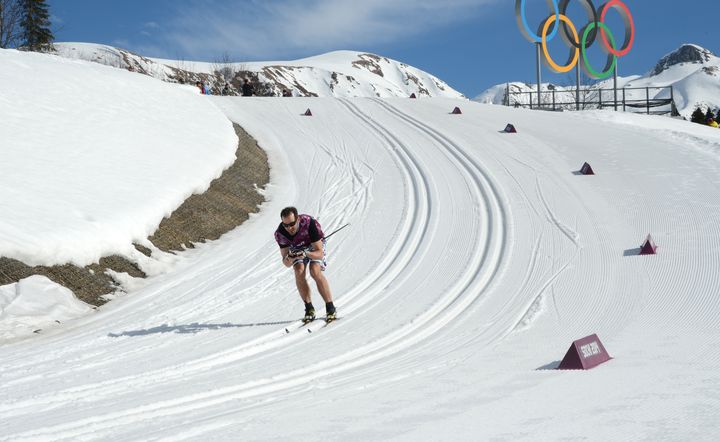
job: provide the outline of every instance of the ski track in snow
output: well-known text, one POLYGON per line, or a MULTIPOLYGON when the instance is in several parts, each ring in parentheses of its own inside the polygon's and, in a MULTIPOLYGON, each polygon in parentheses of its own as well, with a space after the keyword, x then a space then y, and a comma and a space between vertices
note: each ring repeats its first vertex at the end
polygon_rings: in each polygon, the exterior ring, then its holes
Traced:
MULTIPOLYGON (((232 401, 299 387, 315 379, 350 370, 397 354, 402 350, 422 341, 456 317, 483 292, 483 288, 492 280, 500 263, 505 237, 504 212, 496 190, 484 171, 457 146, 439 133, 424 126, 418 121, 381 101, 375 101, 386 111, 422 131, 445 149, 447 157, 463 175, 472 192, 471 203, 482 208, 477 215, 486 223, 477 229, 483 236, 465 268, 464 276, 453 283, 426 312, 382 338, 362 347, 341 354, 320 363, 269 378, 131 409, 92 417, 14 436, 20 439, 41 437, 72 438, 110 434, 117 428, 137 422, 175 415, 232 401)), ((393 153, 405 172, 409 193, 406 222, 396 243, 374 274, 366 275, 356 290, 343 297, 343 319, 332 326, 337 329, 353 322, 353 313, 369 302, 382 302, 382 292, 389 293, 413 274, 413 257, 425 255, 429 246, 428 233, 436 231, 440 216, 433 212, 433 204, 446 196, 437 194, 428 181, 430 173, 422 168, 409 149, 394 135, 367 115, 349 100, 341 100, 343 106, 370 127, 393 153)), ((23 402, 15 402, 0 407, 0 412, 7 416, 21 415, 30 408, 42 407, 47 410, 63 406, 69 401, 95 401, 100 398, 128 392, 128 385, 133 390, 142 390, 159 382, 187 377, 198 371, 206 371, 221 364, 236 363, 248 357, 290 345, 296 340, 306 338, 305 333, 297 333, 298 323, 288 327, 291 333, 286 336, 267 335, 225 353, 186 363, 174 368, 167 368, 54 393, 49 400, 40 401, 36 398, 23 402)), ((305 328, 317 333, 324 324, 314 323, 305 328)), ((347 175, 360 183, 357 172, 347 175)), ((357 206, 358 201, 350 201, 349 205, 357 206)))
MULTIPOLYGON (((247 103, 256 103, 257 120, 277 118, 299 139, 312 139, 312 152, 294 153, 311 172, 294 174, 297 186, 320 195, 307 212, 321 214, 324 230, 353 218, 353 225, 372 223, 387 191, 402 196, 403 205, 389 228, 390 239, 384 248, 372 248, 373 228, 352 230, 333 238, 333 249, 377 253, 356 269, 352 262, 331 267, 331 285, 341 266, 357 274, 337 300, 341 319, 326 327, 320 320, 303 327, 299 320, 269 320, 265 323, 237 324, 224 319, 198 323, 198 318, 226 318, 225 311, 239 315, 257 303, 281 309, 283 290, 295 291, 287 273, 277 269, 278 252, 265 241, 253 242, 221 265, 207 257, 224 251, 222 244, 242 237, 226 239, 180 264, 176 278, 155 280, 136 298, 124 299, 102 319, 90 319, 66 333, 44 336, 25 352, 17 343, 0 363, 0 382, 11 394, 0 399, 1 441, 136 439, 139 435, 148 440, 199 440, 215 435, 243 435, 242 430, 300 405, 312 393, 312 406, 326 411, 334 405, 323 397, 374 391, 418 377, 433 382, 438 372, 464 366, 479 348, 509 356, 498 345, 506 339, 517 343, 534 332, 525 345, 545 345, 546 337, 564 336, 599 325, 618 334, 669 313, 661 289, 676 283, 677 273, 664 271, 663 260, 674 260, 670 253, 643 260, 632 255, 632 246, 610 234, 619 231, 631 238, 639 232, 657 231, 661 253, 679 246, 672 232, 683 227, 683 237, 701 245, 704 237, 720 238, 720 226, 698 223, 703 211, 691 204, 670 223, 667 207, 650 198, 635 198, 624 219, 607 207, 593 207, 598 192, 637 191, 651 179, 664 184, 663 170, 651 164, 637 176, 621 164, 594 177, 557 174, 564 166, 551 167, 560 134, 497 134, 496 122, 472 117, 475 106, 461 118, 442 120, 427 116, 442 105, 375 99, 341 99, 326 102, 324 116, 313 107, 313 119, 300 116, 294 101, 226 101, 228 117, 247 103), (399 177, 395 189, 383 188, 383 175, 391 172, 399 177), (484 144, 477 147, 471 136, 482 132, 484 144), (357 127, 334 125, 334 121, 352 121, 357 127), (87 382, 66 382, 85 373, 87 382), (214 275, 195 283, 198 274, 214 275), (54 368, 36 372, 46 362, 54 368)), ((697 268, 720 268, 720 257, 691 253, 684 262, 675 262, 691 290, 684 294, 693 307, 676 311, 677 322, 666 326, 675 331, 703 317, 708 328, 720 325, 719 315, 700 311, 717 304, 718 273, 692 271, 697 268), (692 287, 712 287, 695 298, 692 287)), ((505 380, 526 385, 517 395, 553 382, 578 382, 579 376, 557 379, 534 374, 505 380)), ((288 146, 264 132, 262 141, 283 149, 300 149, 305 145, 288 146)), ((532 359, 533 367, 549 362, 532 359)))

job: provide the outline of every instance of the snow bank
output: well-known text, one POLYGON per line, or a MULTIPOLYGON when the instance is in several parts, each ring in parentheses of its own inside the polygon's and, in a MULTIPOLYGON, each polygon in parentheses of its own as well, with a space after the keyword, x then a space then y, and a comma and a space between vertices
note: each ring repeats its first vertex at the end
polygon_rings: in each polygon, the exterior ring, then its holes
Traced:
POLYGON ((87 62, 66 59, 55 56, 0 49, 0 81, 4 86, 0 91, 0 107, 3 117, 0 121, 0 214, 0 256, 18 259, 30 265, 52 265, 70 262, 79 265, 87 265, 106 255, 135 253, 131 242, 143 240, 155 230, 160 222, 192 194, 201 192, 234 161, 237 139, 231 124, 217 108, 192 89, 161 82, 146 76, 87 62))
POLYGON ((35 275, 10 285, 0 286, 0 340, 7 340, 24 336, 31 335, 34 331, 85 315, 93 310, 91 306, 77 299, 69 289, 55 283, 43 276, 35 275))

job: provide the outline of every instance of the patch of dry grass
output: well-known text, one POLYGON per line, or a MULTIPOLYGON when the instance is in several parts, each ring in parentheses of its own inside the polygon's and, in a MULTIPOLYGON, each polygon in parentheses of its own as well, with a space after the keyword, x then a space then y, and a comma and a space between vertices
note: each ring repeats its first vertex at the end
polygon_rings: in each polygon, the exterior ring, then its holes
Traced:
MULTIPOLYGON (((235 163, 218 178, 212 182, 206 192, 190 197, 168 217, 161 222, 158 228, 149 239, 158 249, 168 252, 180 251, 194 243, 214 240, 246 221, 251 213, 258 212, 258 206, 265 200, 255 189, 265 187, 269 180, 269 168, 266 154, 249 135, 236 123, 234 127, 239 139, 235 163)), ((114 255, 102 258, 99 263, 81 267, 69 264, 49 267, 45 266, 29 266, 15 259, 0 257, 0 285, 10 284, 32 275, 43 275, 73 291, 78 298, 92 305, 100 305, 104 303, 102 296, 119 290, 121 286, 105 271, 109 269, 121 273, 127 273, 134 277, 146 276, 135 264, 123 257, 114 255)), ((151 250, 136 244, 137 249, 149 256, 151 250)))

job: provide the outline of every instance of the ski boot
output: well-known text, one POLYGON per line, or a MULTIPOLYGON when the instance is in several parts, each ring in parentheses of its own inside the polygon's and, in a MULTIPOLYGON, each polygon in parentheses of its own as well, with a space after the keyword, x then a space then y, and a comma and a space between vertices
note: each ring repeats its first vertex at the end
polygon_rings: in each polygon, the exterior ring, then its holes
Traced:
POLYGON ((304 318, 302 320, 304 324, 307 324, 315 320, 315 310, 312 308, 308 309, 306 309, 304 318))
POLYGON ((336 311, 337 310, 333 309, 326 312, 326 322, 328 323, 332 322, 337 319, 336 311))

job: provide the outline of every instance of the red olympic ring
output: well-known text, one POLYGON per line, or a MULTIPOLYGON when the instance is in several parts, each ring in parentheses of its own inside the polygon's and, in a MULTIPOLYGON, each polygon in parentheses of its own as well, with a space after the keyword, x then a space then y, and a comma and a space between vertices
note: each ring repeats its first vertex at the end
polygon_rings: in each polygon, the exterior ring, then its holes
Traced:
POLYGON ((601 28, 601 34, 603 43, 606 50, 617 57, 621 57, 627 54, 633 45, 635 33, 635 28, 632 15, 628 7, 621 0, 611 0, 603 6, 600 18, 600 22, 604 24, 606 15, 610 8, 612 7, 619 11, 624 22, 626 30, 629 30, 629 35, 626 31, 625 41, 623 44, 624 49, 620 50, 616 50, 609 44, 605 30, 606 29, 601 28))

